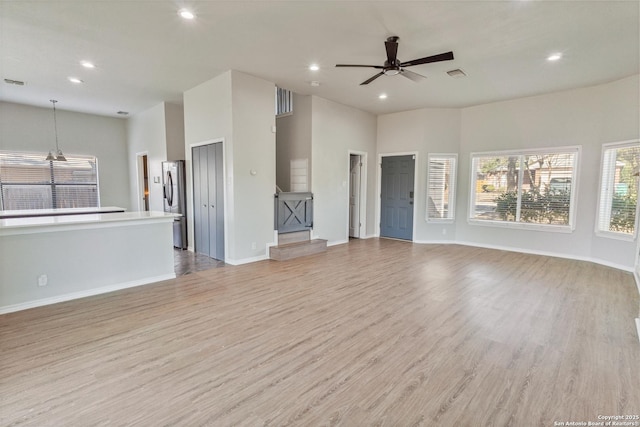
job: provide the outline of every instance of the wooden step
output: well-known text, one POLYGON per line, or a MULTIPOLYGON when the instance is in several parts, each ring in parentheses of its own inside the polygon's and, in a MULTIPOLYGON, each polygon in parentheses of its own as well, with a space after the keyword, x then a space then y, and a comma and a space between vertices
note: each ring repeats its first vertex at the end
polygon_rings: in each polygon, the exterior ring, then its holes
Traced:
POLYGON ((282 261, 288 260, 304 256, 325 252, 327 248, 327 240, 321 239, 314 239, 312 240, 298 242, 275 246, 270 248, 269 254, 271 259, 282 261))
POLYGON ((304 230, 302 231, 293 232, 278 234, 278 245, 282 245, 294 243, 299 242, 310 241, 310 230, 304 230))

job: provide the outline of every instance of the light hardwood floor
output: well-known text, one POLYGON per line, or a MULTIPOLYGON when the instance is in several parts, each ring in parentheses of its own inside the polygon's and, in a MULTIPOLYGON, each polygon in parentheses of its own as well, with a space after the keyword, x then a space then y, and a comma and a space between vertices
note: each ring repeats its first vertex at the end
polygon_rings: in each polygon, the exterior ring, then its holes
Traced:
POLYGON ((598 415, 640 415, 640 346, 634 324, 640 300, 631 274, 591 263, 453 245, 416 245, 404 242, 372 239, 332 247, 325 253, 287 262, 269 261, 197 272, 161 283, 0 316, 0 425, 81 426, 317 425, 452 426, 553 426, 555 422, 598 420, 598 415))

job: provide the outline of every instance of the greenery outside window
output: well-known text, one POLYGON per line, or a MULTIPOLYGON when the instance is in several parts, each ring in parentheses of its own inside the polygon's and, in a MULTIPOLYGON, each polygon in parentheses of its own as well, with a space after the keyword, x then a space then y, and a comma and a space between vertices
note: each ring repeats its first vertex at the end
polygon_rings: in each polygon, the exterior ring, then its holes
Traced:
POLYGON ((574 228, 576 183, 577 178, 579 147, 564 147, 560 148, 472 154, 470 223, 551 230, 570 232, 574 228))
POLYGON ((427 195, 426 220, 429 222, 452 222, 455 216, 455 191, 457 158, 457 154, 429 154, 428 159, 427 186, 427 195))
POLYGON ((627 142, 607 144, 603 145, 599 199, 597 217, 596 233, 610 237, 614 237, 631 240, 635 237, 637 217, 638 177, 640 170, 640 141, 631 141, 627 142))
POLYGON ((0 152, 0 210, 48 209, 57 208, 100 207, 98 184, 97 159, 92 156, 66 155, 67 161, 48 161, 41 153, 0 152))

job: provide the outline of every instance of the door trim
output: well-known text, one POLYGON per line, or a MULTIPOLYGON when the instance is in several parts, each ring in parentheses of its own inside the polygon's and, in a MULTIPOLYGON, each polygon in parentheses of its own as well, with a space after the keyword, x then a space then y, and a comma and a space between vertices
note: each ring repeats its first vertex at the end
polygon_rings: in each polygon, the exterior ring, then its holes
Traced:
POLYGON ((417 221, 416 206, 422 203, 421 192, 418 185, 421 168, 419 161, 419 153, 416 151, 408 151, 406 152, 378 153, 376 169, 377 169, 377 182, 375 204, 376 208, 375 213, 375 224, 377 224, 375 228, 375 237, 380 237, 381 205, 380 197, 382 190, 382 176, 381 172, 382 158, 385 157, 393 157, 411 155, 415 157, 414 162, 414 193, 413 216, 413 232, 411 242, 415 241, 417 221))
MULTIPOLYGON (((364 151, 353 150, 349 149, 347 155, 347 173, 350 178, 350 155, 359 155, 362 163, 360 177, 359 212, 360 219, 359 236, 360 239, 368 238, 366 231, 367 206, 366 201, 367 185, 368 153, 364 151)), ((350 214, 349 209, 349 192, 347 192, 347 213, 346 211, 347 219, 347 242, 349 238, 349 219, 350 214)))
POLYGON ((221 137, 202 141, 195 143, 189 144, 185 154, 185 164, 186 176, 187 211, 187 215, 188 241, 190 245, 187 249, 195 253, 194 218, 193 169, 192 152, 192 148, 217 143, 222 143, 223 166, 223 170, 222 174, 223 178, 224 222, 223 220, 225 258, 227 258, 229 253, 228 228, 228 220, 230 213, 228 201, 228 192, 234 189, 228 187, 234 185, 228 182, 227 177, 227 160, 225 138, 221 137))
MULTIPOLYGON (((136 171, 137 183, 136 187, 137 201, 137 207, 138 211, 145 211, 144 206, 142 200, 143 200, 141 190, 143 191, 144 185, 144 173, 141 167, 142 165, 143 157, 146 156, 147 158, 147 171, 149 175, 147 179, 151 179, 149 168, 149 155, 148 151, 144 151, 135 153, 136 165, 136 171)), ((149 209, 150 211, 151 193, 151 187, 149 184, 149 209)))

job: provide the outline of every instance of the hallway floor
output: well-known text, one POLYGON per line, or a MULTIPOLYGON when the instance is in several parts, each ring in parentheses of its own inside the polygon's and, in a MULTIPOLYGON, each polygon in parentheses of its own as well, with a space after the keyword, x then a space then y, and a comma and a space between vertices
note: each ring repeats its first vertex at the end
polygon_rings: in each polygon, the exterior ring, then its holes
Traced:
POLYGON ((202 271, 225 266, 224 262, 199 254, 187 250, 175 249, 174 247, 174 270, 177 276, 181 276, 196 272, 202 271))

